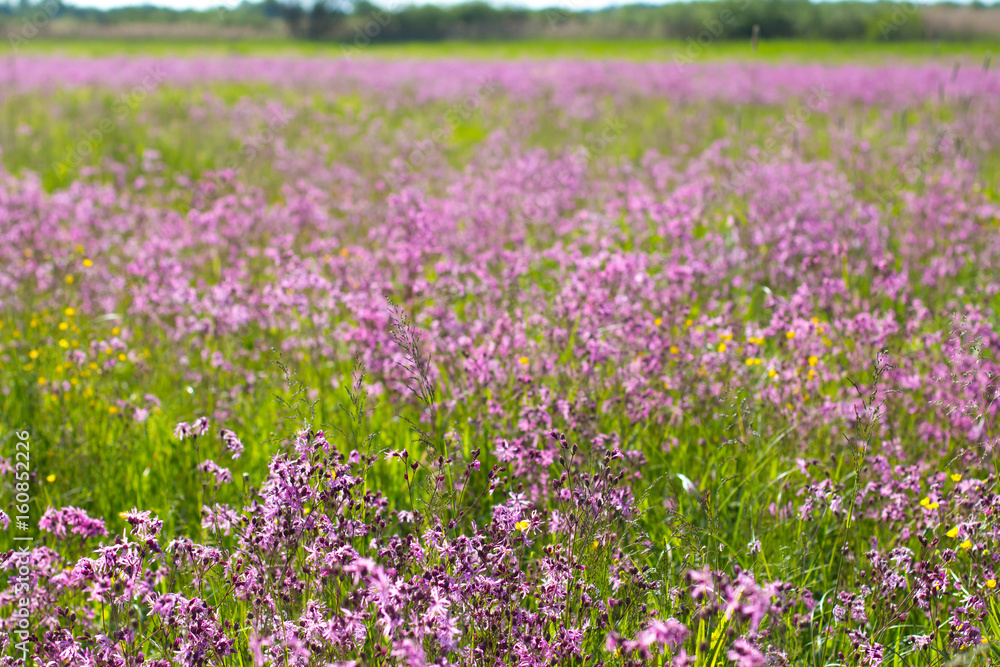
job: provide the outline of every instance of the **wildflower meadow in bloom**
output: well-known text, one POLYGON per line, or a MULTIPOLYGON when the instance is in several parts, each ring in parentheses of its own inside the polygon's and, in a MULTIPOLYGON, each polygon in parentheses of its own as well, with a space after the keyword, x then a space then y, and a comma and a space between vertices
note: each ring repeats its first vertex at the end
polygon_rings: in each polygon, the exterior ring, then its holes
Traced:
POLYGON ((988 63, 853 65, 567 61, 482 62, 229 57, 72 59, 19 57, 0 71, 0 492, 0 666, 484 666, 927 666, 1000 664, 1000 497, 998 489, 1000 334, 1000 76, 988 63))

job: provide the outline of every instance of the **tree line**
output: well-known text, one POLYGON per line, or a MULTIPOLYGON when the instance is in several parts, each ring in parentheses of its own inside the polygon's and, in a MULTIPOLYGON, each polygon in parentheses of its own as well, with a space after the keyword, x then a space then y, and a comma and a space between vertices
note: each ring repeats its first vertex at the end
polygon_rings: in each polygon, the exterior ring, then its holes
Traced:
MULTIPOLYGON (((574 11, 558 8, 535 10, 493 6, 479 0, 451 6, 411 5, 395 8, 381 7, 364 0, 263 0, 226 8, 201 11, 180 11, 147 5, 103 10, 59 4, 56 17, 109 25, 125 23, 183 23, 222 22, 227 25, 262 26, 282 22, 288 34, 296 39, 350 42, 358 39, 376 22, 379 41, 489 40, 554 37, 625 39, 630 38, 697 39, 710 30, 713 39, 749 39, 755 30, 762 39, 815 39, 840 40, 889 39, 898 40, 968 38, 954 23, 939 27, 927 21, 928 11, 959 7, 951 4, 919 5, 908 2, 811 2, 807 0, 698 0, 660 5, 635 4, 599 10, 574 11)), ((1000 3, 990 6, 977 2, 960 10, 982 13, 982 22, 974 15, 971 21, 1000 25, 1000 3)), ((18 5, 0 4, 0 20, 27 15, 34 6, 23 0, 18 5)))

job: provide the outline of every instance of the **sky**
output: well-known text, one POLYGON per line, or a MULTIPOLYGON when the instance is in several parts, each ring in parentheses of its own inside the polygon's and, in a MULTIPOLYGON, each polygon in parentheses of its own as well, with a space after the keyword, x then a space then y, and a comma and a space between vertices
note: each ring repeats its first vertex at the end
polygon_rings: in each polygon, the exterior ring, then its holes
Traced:
MULTIPOLYGON (((71 4, 102 9, 141 4, 149 4, 177 9, 208 9, 221 6, 236 7, 242 0, 67 0, 71 4)), ((623 4, 630 4, 641 0, 628 0, 621 2, 608 0, 491 0, 491 4, 498 6, 507 5, 536 9, 556 6, 572 9, 596 9, 623 4)), ((405 4, 434 4, 443 5, 456 4, 464 0, 411 0, 405 4)), ((395 7, 399 0, 375 0, 374 4, 388 8, 395 7)), ((309 0, 304 0, 304 4, 309 4, 309 0)))

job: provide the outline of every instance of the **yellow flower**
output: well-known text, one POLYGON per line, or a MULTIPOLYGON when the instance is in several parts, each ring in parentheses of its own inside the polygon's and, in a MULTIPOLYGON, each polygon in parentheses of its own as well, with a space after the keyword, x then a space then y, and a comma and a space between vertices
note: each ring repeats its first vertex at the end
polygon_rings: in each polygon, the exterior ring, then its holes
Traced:
POLYGON ((959 545, 962 549, 967 550, 971 548, 972 544, 970 540, 967 539, 964 541, 959 545))
POLYGON ((37 381, 39 385, 45 385, 47 382, 46 378, 42 377, 39 377, 37 381))
POLYGON ((516 522, 515 527, 518 531, 524 532, 530 526, 530 522, 526 520, 516 522))
POLYGON ((658 327, 662 325, 662 318, 656 318, 654 321, 654 326, 658 327))
POLYGON ((991 579, 987 580, 986 585, 988 588, 993 589, 996 587, 997 583, 995 579, 991 579))
POLYGON ((304 514, 307 515, 311 512, 311 508, 309 507, 305 507, 304 510, 304 514))
POLYGON ((31 258, 33 255, 33 250, 29 248, 25 248, 23 252, 24 256, 27 258, 31 258))
POLYGON ((728 341, 732 340, 733 336, 733 334, 720 334, 720 338, 724 341, 728 341))
POLYGON ((82 245, 77 245, 76 248, 77 252, 83 255, 84 249, 82 245))
POLYGON ((750 337, 749 339, 748 337, 748 342, 759 346, 764 344, 764 339, 761 337, 750 337))
POLYGON ((817 356, 813 355, 808 358, 808 363, 810 367, 813 367, 817 365, 819 360, 817 356))
POLYGON ((813 369, 810 368, 807 377, 808 380, 812 380, 815 377, 816 373, 813 369))
POLYGON ((54 474, 50 474, 45 478, 48 483, 54 483, 56 479, 56 475, 54 474))
POLYGON ((28 355, 30 359, 35 360, 33 359, 37 359, 39 355, 39 351, 37 350, 31 350, 28 355))
POLYGON ((111 333, 116 336, 120 334, 120 330, 118 327, 114 327, 111 333))
MULTIPOLYGON (((593 549, 595 549, 599 548, 599 542, 596 540, 594 540, 593 543, 593 549)), ((995 586, 995 581, 994 584, 995 586)))
POLYGON ((63 348, 68 348, 69 344, 67 340, 63 339, 62 338, 59 342, 59 346, 63 348))
POLYGON ((960 482, 962 478, 961 474, 956 473, 951 475, 950 476, 951 481, 956 482, 960 482))
POLYGON ((813 324, 819 324, 819 319, 816 317, 812 317, 811 320, 813 324))
POLYGON ((75 309, 71 307, 67 307, 64 312, 64 313, 67 317, 71 317, 75 315, 75 309))
POLYGON ((346 257, 349 255, 349 250, 346 248, 342 248, 340 251, 341 256, 346 257))
POLYGON ((120 518, 126 518, 127 514, 127 512, 120 512, 119 515, 120 518))
POLYGON ((61 322, 58 326, 59 331, 64 331, 68 329, 69 327, 68 323, 64 322, 61 322))
POLYGON ((85 258, 83 261, 83 265, 88 268, 91 267, 93 263, 89 258, 85 258))
POLYGON ((519 358, 519 362, 523 365, 527 365, 529 364, 529 360, 527 357, 523 356, 519 358))
POLYGON ((92 370, 98 370, 99 367, 97 363, 93 362, 89 362, 88 367, 92 370))
POLYGON ((723 342, 718 345, 717 350, 719 353, 723 353, 726 351, 727 347, 725 343, 723 342))
POLYGON ((669 350, 671 354, 675 355, 679 354, 679 348, 676 346, 670 346, 669 350))
POLYGON ((777 377, 778 373, 775 369, 769 369, 768 372, 768 377, 773 379, 777 377))
POLYGON ((951 538, 955 538, 959 535, 959 531, 958 527, 955 527, 948 531, 947 531, 946 535, 951 538))
POLYGON ((751 357, 746 359, 745 362, 747 366, 751 366, 755 365, 755 363, 756 359, 751 357))
POLYGON ((119 409, 115 406, 109 406, 109 410, 108 408, 109 413, 113 415, 118 413, 119 409))
POLYGON ((74 281, 74 277, 71 275, 67 275, 65 279, 66 284, 71 285, 74 281))
POLYGON ((795 333, 794 331, 787 331, 785 335, 786 339, 790 340, 794 338, 796 334, 795 333))
POLYGON ((125 362, 127 359, 126 355, 124 353, 120 353, 118 356, 118 360, 121 362, 125 362))

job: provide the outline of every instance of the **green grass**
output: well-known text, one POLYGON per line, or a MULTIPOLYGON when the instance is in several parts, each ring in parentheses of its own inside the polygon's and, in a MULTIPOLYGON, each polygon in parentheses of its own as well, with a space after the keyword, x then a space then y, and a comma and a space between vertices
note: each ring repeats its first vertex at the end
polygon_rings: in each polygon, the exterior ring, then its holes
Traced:
MULTIPOLYGON (((171 436, 175 424, 223 407, 248 448, 245 457, 228 464, 238 481, 244 471, 259 485, 276 440, 302 424, 301 415, 273 401, 272 393, 290 398, 268 349, 279 346, 286 332, 250 329, 235 337, 170 342, 163 329, 151 323, 37 309, 2 314, 0 378, 6 390, 0 403, 0 445, 9 453, 13 429, 30 424, 34 467, 39 477, 33 517, 47 506, 77 505, 108 519, 112 534, 124 530, 117 514, 134 506, 152 511, 167 522, 166 534, 199 535, 198 507, 214 500, 236 502, 243 491, 231 487, 210 498, 194 468, 204 458, 226 459, 203 443, 200 450, 171 436), (75 376, 56 341, 63 337, 84 343, 106 339, 118 326, 131 328, 138 359, 75 376), (237 369, 257 373, 257 387, 230 401, 224 398, 243 383, 239 374, 212 368, 191 354, 199 380, 188 380, 176 359, 194 345, 226 356, 238 346, 263 352, 237 369), (119 399, 137 403, 146 392, 162 397, 164 403, 142 425, 123 418, 115 406, 119 399), (74 389, 57 398, 45 388, 73 378, 74 389)), ((795 457, 807 452, 826 461, 851 423, 835 420, 811 431, 796 427, 793 411, 754 402, 752 389, 717 402, 702 399, 682 420, 634 422, 622 410, 597 413, 588 429, 620 435, 623 448, 645 453, 641 525, 651 542, 650 562, 671 582, 691 563, 684 558, 696 553, 721 570, 730 562, 830 595, 839 584, 833 560, 844 539, 840 522, 826 514, 814 523, 768 518, 768 508, 794 502, 795 457), (756 538, 768 545, 757 562, 743 547, 756 538), (668 453, 662 445, 672 439, 678 444, 668 453), (663 498, 677 501, 668 512, 663 498)), ((277 99, 304 112, 283 131, 288 150, 308 156, 311 145, 327 145, 331 161, 360 166, 369 182, 376 177, 371 146, 391 145, 405 132, 427 137, 447 111, 446 102, 382 109, 367 98, 326 98, 252 84, 226 83, 206 87, 160 88, 89 159, 93 167, 109 159, 133 169, 143 146, 164 155, 166 183, 219 167, 241 147, 226 113, 199 119, 189 111, 209 92, 227 106, 277 99), (380 126, 367 145, 329 131, 332 122, 380 126)), ((0 105, 0 138, 6 168, 16 173, 35 171, 49 190, 64 187, 81 176, 52 170, 81 131, 107 117, 115 98, 109 93, 77 89, 4 100, 0 105), (30 118, 33 138, 17 140, 18 125, 30 118)), ((750 106, 739 109, 721 103, 680 107, 658 99, 608 109, 631 129, 613 146, 613 155, 635 163, 648 148, 667 154, 680 143, 689 143, 695 155, 739 125, 732 152, 763 143, 787 109, 750 106)), ((502 57, 518 45, 535 57, 568 56, 570 46, 597 58, 607 48, 648 56, 662 46, 651 43, 529 43, 372 46, 372 54, 388 57, 502 57)), ((299 349, 283 357, 307 387, 320 391, 315 424, 351 432, 352 423, 340 410, 351 371, 346 346, 337 347, 337 359, 314 359, 299 349)), ((487 419, 486 395, 455 405, 443 419, 459 434, 463 453, 514 430, 517 407, 545 409, 543 400, 523 394, 513 382, 490 396, 510 411, 503 418, 487 419)), ((420 410, 403 397, 387 395, 358 431, 379 433, 377 446, 425 454, 405 419, 420 420, 420 410)), ((451 133, 449 161, 467 164, 488 135, 518 117, 517 101, 500 101, 451 133)), ((877 147, 874 177, 888 182, 896 176, 886 155, 907 142, 903 127, 887 114, 861 110, 846 121, 877 147)), ((583 143, 588 124, 555 110, 542 116, 529 144, 553 151, 583 143)), ((764 44, 757 58, 875 58, 873 43, 849 52, 844 45, 789 43, 764 44)), ((79 55, 135 53, 196 55, 204 45, 76 42, 60 45, 79 55)), ((815 116, 800 148, 805 159, 839 160, 832 132, 837 119, 815 116)), ((592 389, 567 385, 584 362, 572 339, 560 353, 561 373, 545 378, 543 386, 559 396, 592 389)), ((406 486, 398 469, 382 465, 368 482, 386 493, 395 509, 407 507, 406 486)), ((247 53, 337 55, 337 47, 259 41, 247 53)), ((741 213, 740 202, 721 201, 705 214, 699 233, 731 233, 726 216, 741 213)), ((265 167, 263 159, 243 176, 248 184, 261 186, 272 202, 280 199, 281 174, 265 167)), ((959 276, 939 289, 919 288, 925 306, 942 311, 956 284, 978 285, 976 277, 959 276)), ((616 369, 602 366, 592 371, 595 405, 609 404, 618 388, 602 385, 616 369)), ((849 487, 857 477, 846 454, 822 469, 835 481, 849 487)), ((550 266, 541 263, 520 288, 539 287, 543 294, 557 289, 550 266)), ((925 137, 948 110, 918 108, 908 112, 925 137)), ((883 57, 929 57, 928 44, 881 45, 883 57)), ((750 322, 766 318, 753 293, 735 304, 735 313, 750 322)), ((837 647, 813 640, 811 665, 831 665, 837 647)), ((866 369, 850 366, 854 340, 837 341, 846 351, 828 363, 854 369, 860 382, 866 369)), ((899 415, 894 427, 909 435, 932 414, 899 415)), ((863 537, 892 542, 889 527, 866 520, 863 537)), ((870 299, 870 276, 852 276, 851 293, 870 299)), ((703 294, 682 305, 694 318, 699 308, 710 309, 711 295, 703 294)), ((984 183, 995 182, 997 157, 983 161, 984 183)), ((209 283, 219 280, 218 266, 206 264, 200 277, 209 283)), ((351 230, 344 243, 366 244, 364 230, 351 230)), ((952 55, 976 56, 972 45, 952 45, 952 55)), ((736 54, 747 45, 717 44, 720 53, 736 54)), ((433 306, 417 297, 411 305, 417 312, 433 306)), ((695 387, 697 370, 692 365, 684 377, 695 387)), ((895 350, 908 344, 902 334, 890 342, 895 350)), ((31 46, 41 54, 53 44, 39 41, 31 46)), ((779 339, 768 354, 786 355, 779 339)), ((539 330, 535 342, 544 347, 547 333, 539 330)), ((484 466, 499 463, 487 449, 484 466)), ((839 388, 831 383, 822 390, 833 395, 839 388)), ((184 198, 169 202, 184 210, 184 198)), ((896 655, 890 665, 908 664, 896 655)), ((944 316, 932 326, 948 327, 944 316)), ((911 630, 893 629, 898 638, 911 630)), ((996 186, 985 186, 995 200, 996 186)))
MULTIPOLYGON (((38 454, 44 472, 58 476, 39 503, 87 505, 106 517, 135 505, 153 510, 172 523, 190 527, 195 520, 193 497, 201 489, 195 476, 186 474, 197 464, 196 455, 174 441, 170 432, 177 421, 212 411, 210 396, 228 391, 239 383, 233 376, 203 367, 204 383, 191 389, 171 361, 177 350, 163 347, 160 330, 137 331, 149 356, 139 367, 126 365, 112 372, 82 378, 79 403, 55 403, 35 384, 40 376, 54 382, 64 376, 62 351, 52 348, 62 316, 58 311, 15 315, 0 332, 0 352, 12 345, 43 352, 13 385, 8 405, 0 410, 1 425, 33 424, 37 430, 38 454), (169 398, 141 429, 107 415, 116 400, 146 393, 169 398)), ((184 110, 195 106, 208 89, 163 87, 149 96, 137 117, 128 119, 79 166, 62 174, 56 169, 80 134, 80 128, 93 127, 109 113, 114 97, 81 89, 31 95, 0 104, 0 145, 11 146, 2 156, 5 168, 15 174, 35 172, 47 190, 63 189, 80 177, 80 168, 111 160, 130 167, 127 180, 137 178, 136 162, 144 147, 163 154, 166 184, 180 177, 196 179, 205 171, 222 168, 231 156, 240 154, 240 142, 229 132, 227 116, 196 121, 184 110), (35 130, 30 140, 17 141, 17 124, 28 115, 35 130)), ((665 153, 682 141, 690 141, 695 154, 728 134, 738 113, 741 137, 732 150, 737 152, 766 136, 783 111, 777 108, 710 105, 679 111, 663 101, 652 100, 615 111, 631 130, 613 144, 614 155, 635 162, 650 147, 665 153)), ((255 84, 227 83, 212 86, 211 93, 230 107, 238 101, 278 99, 303 113, 283 131, 289 151, 307 151, 310 146, 324 141, 338 161, 365 165, 372 182, 377 176, 371 157, 354 139, 327 132, 322 117, 355 120, 362 100, 303 97, 255 84)), ((270 440, 282 432, 284 421, 269 395, 281 387, 280 372, 263 358, 250 369, 265 378, 258 392, 230 406, 247 442, 257 443, 234 469, 234 474, 249 470, 257 479, 264 471, 270 440)), ((382 109, 367 120, 381 125, 377 140, 389 144, 404 130, 428 136, 447 110, 445 103, 433 103, 417 108, 382 109)), ((493 110, 453 129, 447 160, 463 164, 484 138, 516 114, 516 103, 500 101, 493 110)), ((588 125, 555 114, 542 120, 531 142, 550 150, 580 144, 588 125)), ((651 458, 653 471, 669 473, 656 447, 669 434, 694 442, 711 432, 668 433, 620 425, 651 458)), ((344 387, 350 368, 310 364, 307 358, 285 359, 310 387, 323 387, 335 376, 344 387)), ((406 446, 409 432, 394 416, 395 407, 385 406, 373 419, 388 446, 406 446)), ((261 162, 243 173, 244 182, 261 187, 271 202, 280 201, 281 179, 261 162)), ((279 346, 281 332, 247 331, 242 339, 213 341, 226 356, 232 346, 279 346)), ((832 153, 826 118, 812 118, 815 140, 802 146, 804 155, 828 160, 832 153)), ((100 339, 121 323, 116 320, 76 323, 80 341, 100 339)), ((327 393, 319 407, 323 422, 336 417, 336 404, 345 397, 327 393)), ((858 125, 863 136, 885 134, 877 115, 858 125)), ((718 452, 700 464, 706 469, 727 465, 718 452)), ((996 161, 984 163, 984 183, 996 172, 996 161)), ((472 406, 455 423, 475 417, 483 406, 472 406)), ((217 267, 206 267, 206 278, 217 280, 217 267)), ((183 198, 171 203, 182 210, 189 205, 183 198)), ((943 296, 926 295, 929 307, 943 296)), ((567 349, 565 359, 572 367, 573 353, 567 349)), ((612 432, 617 426, 610 422, 603 426, 612 432)), ((718 210, 721 221, 730 209, 718 210)))
MULTIPOLYGON (((444 42, 380 43, 376 40, 362 51, 363 55, 380 58, 455 59, 617 59, 643 61, 670 61, 685 52, 688 43, 674 40, 580 40, 556 39, 492 42, 448 41, 444 42)), ((967 59, 982 62, 987 55, 1000 51, 1000 41, 960 42, 845 42, 790 40, 761 40, 757 54, 753 52, 748 41, 720 41, 708 45, 699 60, 744 60, 810 62, 876 62, 967 59)), ((47 40, 35 39, 22 46, 23 55, 61 55, 92 57, 119 55, 179 56, 183 57, 240 55, 273 56, 340 57, 344 51, 342 45, 297 42, 284 39, 252 39, 232 41, 84 39, 47 40)))

